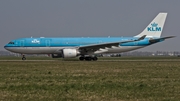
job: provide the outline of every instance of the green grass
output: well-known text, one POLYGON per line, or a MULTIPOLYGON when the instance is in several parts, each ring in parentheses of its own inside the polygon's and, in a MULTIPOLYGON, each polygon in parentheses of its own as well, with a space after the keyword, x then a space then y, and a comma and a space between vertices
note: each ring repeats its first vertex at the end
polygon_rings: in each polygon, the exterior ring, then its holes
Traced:
MULTIPOLYGON (((69 100, 78 101, 82 100, 95 101, 112 101, 116 100, 135 101, 179 101, 180 97, 180 62, 178 58, 169 58, 167 57, 158 59, 156 58, 144 58, 137 58, 139 60, 155 60, 153 61, 97 61, 93 62, 81 61, 64 61, 60 60, 56 61, 0 61, 0 100, 3 101, 20 101, 40 101, 65 101, 69 100), (168 61, 173 59, 177 61, 168 61), (167 61, 160 61, 162 60, 169 60, 167 61)), ((110 58, 113 59, 123 59, 121 58, 110 58)), ((107 58, 99 58, 102 60, 107 58)), ((135 58, 128 58, 134 60, 135 58)))
MULTIPOLYGON (((120 57, 98 57, 99 60, 114 60, 112 61, 117 60, 153 60, 151 61, 156 60, 180 60, 180 57, 170 56, 157 56, 141 57, 133 57, 127 56, 124 56, 120 57)), ((53 58, 45 56, 26 56, 27 60, 65 60, 61 58, 53 58)), ((21 60, 22 57, 20 56, 21 57, 9 56, 0 56, 0 60, 21 60)), ((78 57, 76 58, 64 59, 66 60, 75 61, 79 61, 78 57)))

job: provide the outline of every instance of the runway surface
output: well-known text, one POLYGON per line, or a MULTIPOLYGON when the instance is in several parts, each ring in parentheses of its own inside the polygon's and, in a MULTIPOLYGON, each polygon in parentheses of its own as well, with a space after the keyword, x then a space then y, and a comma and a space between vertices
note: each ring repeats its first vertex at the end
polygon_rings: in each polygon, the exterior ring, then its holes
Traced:
MULTIPOLYGON (((117 61, 122 62, 132 62, 130 61, 135 62, 148 62, 159 61, 166 62, 167 61, 168 62, 173 61, 171 62, 175 61, 173 62, 179 61, 180 63, 180 59, 174 59, 176 60, 172 59, 174 60, 162 59, 158 59, 156 60, 105 60, 91 61, 78 61, 81 62, 103 62, 101 61, 106 62, 117 62, 115 61, 119 62, 117 61)), ((0 60, 0 62, 27 62, 25 61, 32 62, 38 61, 42 62, 46 62, 59 61, 59 62, 64 61, 71 61, 72 63, 72 61, 76 62, 79 60, 0 60)))

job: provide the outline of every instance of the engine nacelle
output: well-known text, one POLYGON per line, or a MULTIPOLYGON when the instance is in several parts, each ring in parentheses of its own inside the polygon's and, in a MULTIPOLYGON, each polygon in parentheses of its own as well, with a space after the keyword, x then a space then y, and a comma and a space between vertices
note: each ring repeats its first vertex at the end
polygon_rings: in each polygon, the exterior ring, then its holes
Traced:
POLYGON ((76 57, 79 53, 76 49, 64 49, 62 50, 63 54, 63 57, 66 58, 72 58, 76 57))

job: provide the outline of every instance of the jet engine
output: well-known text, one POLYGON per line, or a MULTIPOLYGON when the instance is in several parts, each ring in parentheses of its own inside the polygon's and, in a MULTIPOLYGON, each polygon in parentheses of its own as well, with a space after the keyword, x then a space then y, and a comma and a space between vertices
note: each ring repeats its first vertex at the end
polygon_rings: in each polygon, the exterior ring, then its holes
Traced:
POLYGON ((73 58, 79 55, 79 51, 76 50, 78 49, 64 49, 62 50, 63 56, 63 58, 73 58))

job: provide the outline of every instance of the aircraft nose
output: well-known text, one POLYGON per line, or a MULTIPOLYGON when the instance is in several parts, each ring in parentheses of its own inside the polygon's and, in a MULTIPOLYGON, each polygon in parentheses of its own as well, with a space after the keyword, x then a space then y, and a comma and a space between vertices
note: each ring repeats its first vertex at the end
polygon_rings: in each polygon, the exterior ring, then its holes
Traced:
POLYGON ((10 50, 8 46, 8 44, 4 46, 4 50, 5 49, 9 51, 10 50))
POLYGON ((6 45, 4 47, 7 51, 7 45, 6 45))

